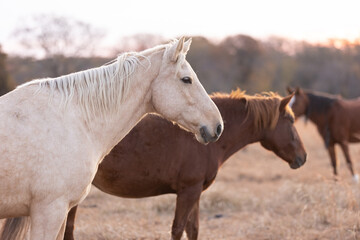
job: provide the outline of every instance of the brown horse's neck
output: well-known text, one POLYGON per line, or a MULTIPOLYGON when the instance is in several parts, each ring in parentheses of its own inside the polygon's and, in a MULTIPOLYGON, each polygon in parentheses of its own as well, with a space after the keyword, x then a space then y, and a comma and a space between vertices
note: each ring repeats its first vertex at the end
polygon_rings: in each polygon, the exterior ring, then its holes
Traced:
POLYGON ((230 156, 248 144, 256 142, 262 139, 263 131, 259 131, 255 132, 255 127, 254 118, 251 114, 247 116, 247 112, 245 104, 241 99, 223 98, 212 98, 215 103, 218 107, 224 120, 224 130, 221 136, 217 142, 211 144, 210 146, 213 146, 219 154, 219 166, 223 164, 230 156))
POLYGON ((328 123, 326 119, 330 110, 334 103, 335 102, 339 99, 335 96, 322 94, 306 93, 306 95, 308 99, 308 103, 304 114, 306 119, 310 119, 311 121, 317 125, 324 125, 324 123, 328 123))

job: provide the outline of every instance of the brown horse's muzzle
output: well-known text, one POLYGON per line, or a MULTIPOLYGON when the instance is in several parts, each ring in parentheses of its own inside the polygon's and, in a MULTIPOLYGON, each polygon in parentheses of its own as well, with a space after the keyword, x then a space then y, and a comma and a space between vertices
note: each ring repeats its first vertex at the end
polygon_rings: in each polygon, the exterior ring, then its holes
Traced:
POLYGON ((297 156, 293 162, 289 164, 292 169, 296 169, 302 166, 306 161, 307 154, 305 153, 303 157, 301 157, 297 156))

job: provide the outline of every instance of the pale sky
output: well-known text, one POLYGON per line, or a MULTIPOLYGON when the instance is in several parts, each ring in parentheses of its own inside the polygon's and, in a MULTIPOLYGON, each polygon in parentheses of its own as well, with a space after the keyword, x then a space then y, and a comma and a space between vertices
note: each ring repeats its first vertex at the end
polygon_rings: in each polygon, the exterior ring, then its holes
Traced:
POLYGON ((86 0, 61 0, 57 1, 45 0, 0 0, 0 43, 5 51, 11 51, 12 33, 16 27, 34 15, 41 14, 54 14, 62 16, 68 16, 90 24, 105 31, 107 43, 117 43, 121 37, 141 33, 159 34, 165 37, 171 38, 182 35, 202 35, 206 37, 220 39, 228 35, 247 34, 257 38, 264 38, 272 35, 313 42, 323 42, 330 38, 345 38, 351 40, 360 37, 360 0, 247 0, 180 0, 176 1, 170 0, 100 0, 96 1, 86 0))

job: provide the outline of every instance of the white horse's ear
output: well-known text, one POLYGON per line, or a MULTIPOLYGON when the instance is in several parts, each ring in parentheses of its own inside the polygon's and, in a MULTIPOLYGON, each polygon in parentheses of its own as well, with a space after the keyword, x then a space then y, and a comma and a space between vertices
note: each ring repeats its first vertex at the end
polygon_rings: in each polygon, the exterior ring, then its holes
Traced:
POLYGON ((182 52, 184 47, 184 43, 185 37, 181 37, 177 42, 177 43, 172 46, 170 50, 170 60, 173 62, 177 62, 179 56, 182 52))
POLYGON ((183 52, 185 54, 189 51, 191 43, 192 43, 192 38, 190 38, 184 43, 183 52))

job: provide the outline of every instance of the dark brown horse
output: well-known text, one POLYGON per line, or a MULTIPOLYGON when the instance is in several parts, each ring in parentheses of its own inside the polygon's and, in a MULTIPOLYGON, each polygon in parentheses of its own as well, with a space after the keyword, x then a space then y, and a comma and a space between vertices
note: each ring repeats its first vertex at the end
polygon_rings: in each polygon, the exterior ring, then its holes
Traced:
MULTIPOLYGON (((248 144, 260 141, 265 148, 272 151, 287 162, 294 169, 298 168, 306 162, 306 155, 303 145, 293 124, 294 118, 292 111, 287 105, 292 95, 282 99, 277 95, 271 93, 266 96, 248 96, 238 89, 229 95, 217 94, 211 97, 218 107, 225 121, 225 128, 221 138, 215 143, 211 143, 206 146, 197 143, 193 136, 179 127, 155 115, 150 115, 141 121, 109 154, 100 165, 93 184, 104 192, 120 197, 135 198, 147 197, 170 193, 177 193, 175 216, 172 227, 172 239, 180 239, 185 228, 188 239, 197 239, 199 224, 199 201, 201 193, 211 185, 215 178, 220 167, 230 156, 248 144)), ((69 214, 65 237, 66 240, 73 239, 74 220, 77 208, 73 208, 69 214)))
POLYGON ((333 172, 336 178, 338 173, 337 169, 338 163, 335 151, 335 144, 339 144, 344 154, 349 169, 355 181, 358 182, 358 176, 355 172, 349 152, 348 143, 356 142, 360 142, 360 99, 349 100, 345 100, 338 96, 322 93, 306 90, 299 88, 294 89, 288 88, 288 92, 291 93, 295 92, 294 97, 290 104, 296 117, 304 115, 306 119, 310 119, 317 127, 318 131, 323 139, 330 156, 333 172))

